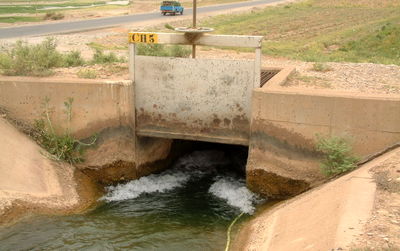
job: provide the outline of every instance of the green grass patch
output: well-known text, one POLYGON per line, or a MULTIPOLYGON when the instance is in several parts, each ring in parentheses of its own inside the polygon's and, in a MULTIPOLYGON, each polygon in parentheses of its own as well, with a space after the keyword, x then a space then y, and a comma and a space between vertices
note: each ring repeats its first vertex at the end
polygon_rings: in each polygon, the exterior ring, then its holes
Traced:
POLYGON ((117 62, 126 62, 126 58, 122 57, 119 57, 113 52, 106 53, 99 49, 96 49, 91 62, 93 64, 107 64, 117 62))
POLYGON ((140 55, 150 56, 171 57, 188 57, 191 53, 191 49, 186 46, 175 45, 167 46, 159 44, 138 44, 137 47, 137 54, 140 55))
POLYGON ((99 43, 95 42, 91 42, 87 44, 90 48, 97 50, 126 50, 128 49, 128 45, 106 45, 99 43))
MULTIPOLYGON (((45 13, 50 11, 45 7, 56 7, 56 9, 52 9, 52 11, 62 10, 64 6, 65 7, 69 7, 69 6, 80 8, 84 8, 85 6, 94 5, 103 5, 107 2, 103 1, 97 1, 92 3, 80 2, 55 3, 43 4, 21 5, 6 5, 0 6, 0 14, 26 13, 45 13)), ((72 9, 64 9, 67 10, 74 10, 72 9)))
POLYGON ((66 67, 72 67, 81 66, 85 64, 86 63, 84 59, 81 57, 81 53, 78 51, 70 51, 72 52, 65 53, 61 56, 63 57, 62 60, 63 60, 62 65, 66 67))
POLYGON ((87 69, 82 69, 78 71, 77 74, 78 77, 88 79, 93 79, 97 78, 97 72, 95 70, 87 69))
POLYGON ((38 17, 33 17, 15 16, 9 16, 7 17, 0 17, 0 23, 8 23, 25 22, 37 22, 42 21, 42 18, 38 17))
POLYGON ((322 72, 327 72, 332 70, 332 68, 326 64, 325 63, 317 62, 318 63, 314 63, 312 69, 313 71, 322 72))
POLYGON ((216 33, 224 34, 253 35, 264 35, 263 48, 263 53, 268 55, 284 57, 306 61, 323 62, 331 61, 336 62, 367 62, 400 65, 400 0, 387 0, 380 4, 364 0, 354 5, 354 1, 346 0, 335 1, 331 0, 310 0, 302 2, 283 6, 270 7, 250 13, 237 15, 224 15, 211 18, 199 25, 216 28, 216 33))

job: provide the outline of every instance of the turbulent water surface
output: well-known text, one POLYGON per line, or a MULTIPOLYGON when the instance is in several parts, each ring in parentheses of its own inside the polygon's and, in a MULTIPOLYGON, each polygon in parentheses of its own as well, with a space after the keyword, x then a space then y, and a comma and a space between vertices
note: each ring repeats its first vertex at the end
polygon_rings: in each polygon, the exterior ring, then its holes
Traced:
POLYGON ((0 244, 1 250, 112 250, 116 249, 149 250, 224 250, 226 238, 226 230, 232 219, 242 212, 253 214, 255 207, 261 201, 245 187, 245 180, 233 168, 223 152, 213 151, 193 152, 177 161, 171 169, 159 174, 155 174, 130 182, 107 188, 107 192, 101 199, 101 205, 92 211, 82 215, 59 217, 35 217, 20 223, 10 228, 0 229, 0 244))

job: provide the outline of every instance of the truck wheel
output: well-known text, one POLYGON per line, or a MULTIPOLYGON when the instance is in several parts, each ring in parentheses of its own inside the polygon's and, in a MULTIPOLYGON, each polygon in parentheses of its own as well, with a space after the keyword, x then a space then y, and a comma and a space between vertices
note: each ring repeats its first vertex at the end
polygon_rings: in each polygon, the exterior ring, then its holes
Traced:
POLYGON ((183 10, 179 13, 182 15, 183 15, 183 10))
POLYGON ((165 16, 167 14, 164 12, 161 14, 165 16))

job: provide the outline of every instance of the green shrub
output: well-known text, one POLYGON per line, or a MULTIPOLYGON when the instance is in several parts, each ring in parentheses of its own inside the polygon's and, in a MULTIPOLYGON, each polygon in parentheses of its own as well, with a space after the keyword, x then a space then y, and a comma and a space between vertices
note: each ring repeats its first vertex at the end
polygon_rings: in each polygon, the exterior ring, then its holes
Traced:
POLYGON ((56 44, 55 40, 51 38, 48 38, 40 44, 34 45, 30 45, 25 42, 17 41, 13 47, 5 52, 0 54, 1 59, 0 63, 0 67, 5 75, 34 76, 47 76, 52 74, 51 68, 62 66, 63 62, 62 54, 56 51, 56 44))
POLYGON ((5 75, 18 76, 48 76, 53 74, 52 68, 59 67, 67 67, 80 66, 86 64, 79 51, 74 51, 63 54, 56 50, 56 41, 52 38, 48 38, 40 44, 32 45, 22 41, 18 41, 9 49, 4 49, 4 52, 0 52, 0 68, 5 75))
POLYGON ((188 48, 183 46, 176 45, 170 46, 166 46, 159 44, 138 44, 137 47, 137 54, 140 55, 151 56, 172 57, 188 57, 191 53, 191 49, 188 48))
POLYGON ((112 52, 110 52, 107 54, 106 54, 100 49, 96 49, 94 54, 93 56, 92 63, 95 64, 104 64, 118 62, 125 62, 126 60, 122 57, 118 58, 116 54, 112 52))
POLYGON ((97 72, 95 70, 87 69, 82 69, 80 70, 79 70, 77 74, 79 78, 93 79, 97 78, 97 72))
POLYGON ((49 98, 46 97, 44 104, 44 109, 43 118, 35 121, 33 137, 38 143, 40 145, 49 152, 54 159, 60 161, 60 160, 65 161, 71 164, 75 164, 83 161, 82 152, 83 154, 83 147, 91 145, 96 141, 96 135, 90 144, 86 144, 81 142, 77 140, 72 137, 69 131, 69 126, 72 116, 72 108, 73 98, 70 98, 64 103, 68 126, 64 134, 60 135, 56 134, 51 121, 50 116, 49 98))
POLYGON ((65 67, 72 67, 81 66, 85 64, 85 60, 81 57, 81 53, 78 51, 72 51, 63 55, 63 59, 64 63, 63 63, 65 67))
POLYGON ((183 57, 181 58, 188 57, 191 53, 191 49, 182 46, 176 45, 174 45, 170 47, 170 56, 173 57, 183 57))
POLYGON ((57 12, 47 12, 43 18, 45 20, 60 20, 64 18, 65 17, 64 14, 57 12))
POLYGON ((351 154, 351 148, 348 144, 343 138, 337 137, 324 138, 317 135, 318 142, 317 143, 317 150, 322 152, 324 155, 324 159, 321 164, 321 169, 324 174, 328 176, 340 174, 355 169, 357 165, 358 158, 351 154))
POLYGON ((325 63, 321 63, 317 62, 318 63, 314 63, 312 69, 314 71, 323 72, 327 72, 332 70, 332 68, 326 64, 325 63))

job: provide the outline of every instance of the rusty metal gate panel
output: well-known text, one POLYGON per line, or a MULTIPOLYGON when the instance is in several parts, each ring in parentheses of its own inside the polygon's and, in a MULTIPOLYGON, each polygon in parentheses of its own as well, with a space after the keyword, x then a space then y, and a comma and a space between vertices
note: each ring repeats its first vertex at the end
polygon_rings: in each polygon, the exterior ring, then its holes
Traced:
POLYGON ((175 58, 140 56, 135 56, 135 88, 136 130, 138 135, 171 138, 196 140, 247 145, 249 136, 251 96, 254 80, 254 60, 231 60, 175 58))

